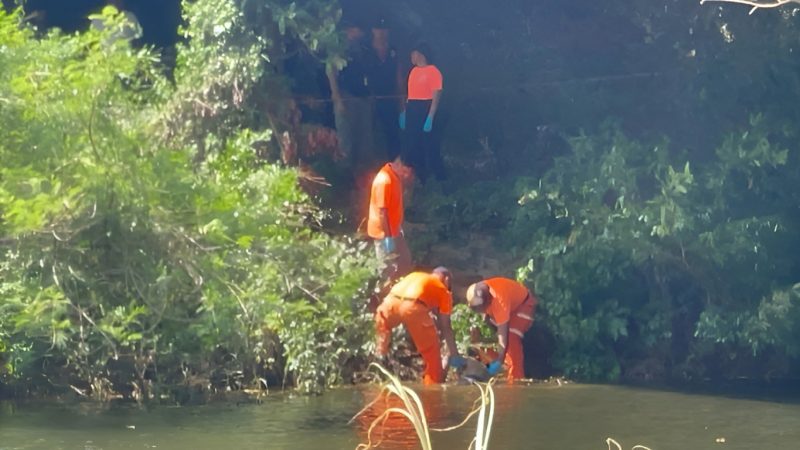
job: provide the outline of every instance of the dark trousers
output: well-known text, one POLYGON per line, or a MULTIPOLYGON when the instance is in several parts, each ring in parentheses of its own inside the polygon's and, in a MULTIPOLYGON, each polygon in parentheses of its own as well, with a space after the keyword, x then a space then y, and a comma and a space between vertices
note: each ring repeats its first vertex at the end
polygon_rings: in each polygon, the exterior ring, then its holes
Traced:
POLYGON ((423 129, 431 104, 431 100, 408 100, 406 107, 406 126, 404 136, 404 144, 403 155, 404 159, 415 171, 416 176, 424 183, 431 171, 438 180, 443 180, 446 176, 442 159, 436 138, 436 121, 432 131, 426 133, 423 129))
POLYGON ((387 155, 387 160, 392 161, 400 154, 400 132, 398 124, 398 115, 399 113, 397 100, 390 98, 380 98, 375 101, 375 108, 376 124, 384 138, 387 155))

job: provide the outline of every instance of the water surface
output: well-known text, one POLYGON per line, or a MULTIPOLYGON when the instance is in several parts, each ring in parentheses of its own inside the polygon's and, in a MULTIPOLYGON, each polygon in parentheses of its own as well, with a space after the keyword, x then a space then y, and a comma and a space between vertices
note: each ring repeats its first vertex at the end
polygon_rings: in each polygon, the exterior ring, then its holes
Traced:
MULTIPOLYGON (((628 387, 571 384, 567 385, 496 386, 497 408, 490 449, 606 449, 606 437, 613 437, 629 449, 636 444, 647 445, 654 450, 687 449, 751 450, 761 448, 800 448, 800 404, 648 390, 628 387)), ((230 403, 191 407, 156 407, 147 409, 125 406, 36 404, 14 405, 8 403, 0 405, 0 450, 21 449, 177 449, 351 449, 364 439, 372 415, 348 425, 348 420, 376 395, 372 388, 361 387, 335 390, 318 397, 273 395, 260 404, 236 405, 230 403)), ((433 426, 445 427, 457 423, 469 409, 477 395, 473 387, 459 386, 419 390, 433 426)), ((467 449, 474 429, 472 422, 458 431, 433 434, 434 449, 467 449)), ((394 432, 387 432, 384 448, 405 448, 413 438, 413 431, 405 423, 392 421, 394 432)))

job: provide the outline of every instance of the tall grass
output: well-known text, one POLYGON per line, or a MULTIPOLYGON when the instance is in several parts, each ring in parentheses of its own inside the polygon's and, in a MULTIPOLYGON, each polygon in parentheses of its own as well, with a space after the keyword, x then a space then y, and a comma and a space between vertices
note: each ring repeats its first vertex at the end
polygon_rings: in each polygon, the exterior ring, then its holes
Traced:
POLYGON ((487 450, 494 416, 495 398, 491 382, 483 384, 475 382, 472 383, 480 389, 480 396, 475 402, 480 404, 470 412, 460 424, 442 429, 432 429, 428 425, 422 403, 418 395, 411 389, 403 385, 400 380, 378 364, 374 363, 370 365, 377 368, 387 380, 376 398, 366 406, 349 421, 351 422, 373 406, 384 394, 397 396, 404 406, 387 408, 382 414, 372 421, 367 433, 367 443, 358 444, 355 450, 362 450, 376 447, 380 443, 372 444, 372 433, 376 426, 385 424, 387 418, 392 414, 400 414, 409 420, 413 426, 423 450, 432 450, 430 431, 444 432, 454 430, 465 425, 473 415, 478 414, 475 436, 470 444, 469 449, 482 450, 487 450))
POLYGON ((491 383, 483 385, 473 382, 481 391, 481 405, 479 409, 478 420, 475 437, 470 445, 471 449, 474 443, 475 450, 487 450, 494 416, 495 401, 494 392, 491 383))

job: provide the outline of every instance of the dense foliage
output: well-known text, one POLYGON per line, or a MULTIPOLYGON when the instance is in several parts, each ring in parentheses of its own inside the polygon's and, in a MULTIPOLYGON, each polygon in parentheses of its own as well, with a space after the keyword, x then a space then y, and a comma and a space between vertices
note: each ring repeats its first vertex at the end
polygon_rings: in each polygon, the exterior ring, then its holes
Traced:
MULTIPOLYGON (((616 124, 606 123, 597 134, 570 137, 568 148, 540 178, 520 177, 513 182, 482 182, 451 195, 431 193, 424 203, 428 231, 453 241, 472 242, 468 262, 474 265, 487 258, 502 258, 502 272, 519 278, 534 289, 540 299, 538 327, 544 327, 554 340, 553 367, 559 372, 582 379, 694 379, 744 377, 791 377, 800 363, 800 286, 797 274, 800 261, 795 252, 800 242, 797 189, 800 185, 792 135, 777 129, 762 116, 754 116, 747 131, 730 134, 717 148, 713 159, 701 161, 684 152, 670 151, 667 141, 648 144, 627 139, 616 124), (474 243, 474 234, 493 234, 493 251, 480 250, 474 243)), ((475 320, 459 313, 453 321, 463 339, 475 320)))
POLYGON ((623 363, 630 376, 671 376, 695 378, 724 375, 787 375, 800 356, 796 342, 800 332, 800 311, 797 307, 797 258, 794 251, 798 242, 796 203, 796 156, 783 147, 781 135, 770 135, 768 125, 761 117, 754 117, 749 131, 729 135, 717 150, 715 159, 692 167, 685 159, 670 155, 665 143, 649 146, 628 140, 613 127, 594 137, 580 136, 571 140, 572 153, 560 158, 535 188, 522 195, 513 227, 519 232, 528 227, 527 251, 534 256, 522 275, 536 286, 545 303, 547 322, 559 339, 556 364, 568 373, 591 378, 618 378, 623 363), (769 358, 780 355, 771 365, 769 358))
POLYGON ((195 1, 186 10, 188 36, 214 35, 215 39, 191 41, 181 50, 175 85, 163 76, 156 57, 148 50, 133 50, 126 41, 111 38, 114 28, 124 26, 122 16, 110 8, 102 12, 108 28, 68 36, 55 31, 38 40, 23 26, 18 13, 0 15, 0 117, 5 135, 0 147, 0 246, 0 354, 3 366, 0 383, 23 392, 75 392, 100 397, 113 392, 144 400, 157 396, 184 398, 195 389, 291 382, 310 391, 342 380, 343 373, 363 352, 370 333, 362 309, 364 292, 377 266, 358 245, 318 232, 321 214, 298 185, 298 171, 262 159, 263 147, 275 145, 267 133, 235 129, 236 117, 247 114, 236 101, 237 91, 258 78, 260 51, 254 44, 237 54, 228 48, 243 30, 243 14, 228 0, 195 1), (195 117, 216 119, 215 125, 178 114, 198 105, 227 112, 212 116, 200 111, 195 117), (197 142, 215 142, 215 152, 198 157, 197 142), (218 74, 198 79, 188 75, 190 66, 218 74), (225 23, 202 20, 202 12, 212 10, 228 12, 215 18, 225 23), (232 57, 244 71, 224 71, 232 57))
MULTIPOLYGON (((456 179, 419 188, 408 203, 409 235, 416 260, 423 265, 449 264, 460 275, 516 275, 535 289, 541 301, 534 335, 552 335, 554 369, 584 379, 791 377, 800 369, 799 267, 800 223, 796 116, 798 18, 791 9, 749 16, 734 6, 704 6, 691 2, 510 2, 496 8, 471 0, 453 16, 450 3, 409 0, 386 6, 393 22, 435 42, 448 87, 437 121, 444 124, 444 152, 456 179), (619 122, 597 125, 612 116, 619 122)), ((68 35, 53 31, 35 38, 15 13, 0 18, 0 161, 0 383, 13 389, 102 395, 113 392, 142 399, 165 394, 181 398, 198 386, 221 388, 294 382, 309 392, 344 379, 365 357, 371 326, 360 305, 376 265, 356 243, 320 232, 323 215, 300 186, 315 178, 307 163, 326 151, 335 159, 335 134, 304 120, 292 91, 298 87, 284 66, 294 56, 316 66, 343 66, 338 3, 321 0, 199 0, 186 2, 175 67, 163 67, 155 53, 112 38, 122 18, 106 10, 107 31, 68 35)), ((461 305, 453 316, 461 345, 480 320, 461 305)))
POLYGON ((447 123, 442 147, 457 178, 442 190, 427 189, 412 206, 411 219, 425 225, 416 251, 432 264, 444 262, 470 274, 518 276, 536 289, 541 301, 539 320, 525 342, 530 353, 537 353, 536 346, 553 344, 552 359, 534 361, 571 376, 588 379, 725 378, 794 378, 800 369, 796 344, 798 337, 798 223, 796 126, 798 14, 792 6, 748 15, 748 6, 674 1, 570 1, 516 2, 490 9, 468 0, 454 21, 435 21, 447 15, 448 3, 409 0, 395 10, 412 27, 415 12, 425 21, 416 28, 439 49, 437 61, 447 79, 445 101, 436 119, 447 123), (600 125, 611 116, 617 125, 600 125))

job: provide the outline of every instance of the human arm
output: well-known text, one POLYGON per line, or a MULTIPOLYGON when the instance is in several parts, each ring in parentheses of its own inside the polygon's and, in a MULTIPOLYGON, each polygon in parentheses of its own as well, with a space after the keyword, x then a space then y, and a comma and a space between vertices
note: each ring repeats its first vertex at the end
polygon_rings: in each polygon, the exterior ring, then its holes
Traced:
POLYGON ((432 131, 434 117, 436 113, 441 95, 441 90, 434 91, 431 105, 423 127, 423 131, 428 132, 432 131))
POLYGON ((380 221, 382 230, 384 234, 384 237, 393 237, 391 231, 389 223, 389 216, 387 208, 380 208, 379 213, 380 221))
POLYGON ((491 317, 487 314, 483 314, 483 318, 484 324, 491 328, 493 331, 497 331, 497 328, 491 317))
POLYGON ((394 252, 395 246, 394 238, 391 233, 389 222, 388 212, 387 208, 380 208, 379 213, 380 221, 382 230, 384 235, 383 242, 384 247, 387 252, 394 252))
POLYGON ((400 66, 398 64, 397 69, 397 77, 399 97, 399 115, 398 120, 399 126, 401 130, 405 130, 406 120, 406 107, 408 95, 408 79, 410 76, 410 71, 405 80, 401 76, 400 66))
POLYGON ((407 96, 407 89, 406 80, 403 78, 401 69, 400 64, 395 64, 396 72, 395 76, 396 78, 396 89, 398 104, 398 111, 401 112, 405 110, 405 104, 407 96))
POLYGON ((504 361, 507 351, 508 346, 509 328, 509 322, 505 323, 497 326, 497 333, 498 343, 500 347, 500 352, 496 360, 500 361, 504 361))
POLYGON ((450 357, 459 356, 459 353, 455 342, 454 333, 452 327, 450 314, 438 313, 437 316, 439 328, 448 350, 450 357))
POLYGON ((341 93, 338 82, 338 75, 339 71, 334 67, 328 66, 326 73, 330 88, 331 92, 331 98, 333 102, 335 108, 340 110, 343 106, 342 100, 341 93))
POLYGON ((434 91, 430 108, 429 107, 428 116, 432 119, 434 118, 439 106, 440 100, 443 90, 439 89, 434 91))
POLYGON ((497 358, 489 364, 487 368, 490 376, 493 376, 499 373, 502 367, 507 352, 508 344, 509 322, 497 326, 497 330, 498 342, 500 346, 500 352, 497 358))

